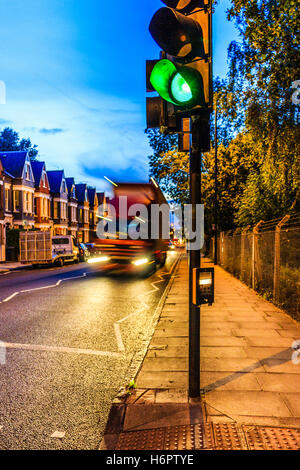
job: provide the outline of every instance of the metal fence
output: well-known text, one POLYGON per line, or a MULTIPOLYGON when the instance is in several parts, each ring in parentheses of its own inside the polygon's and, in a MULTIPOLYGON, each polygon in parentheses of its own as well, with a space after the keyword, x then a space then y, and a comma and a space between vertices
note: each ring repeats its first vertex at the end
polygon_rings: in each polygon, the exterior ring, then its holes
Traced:
POLYGON ((274 219, 267 222, 261 221, 254 227, 247 227, 233 231, 221 232, 218 241, 218 256, 219 264, 235 276, 257 291, 267 299, 271 301, 290 312, 294 317, 300 320, 299 304, 300 284, 300 212, 292 215, 288 215, 281 219, 274 219))

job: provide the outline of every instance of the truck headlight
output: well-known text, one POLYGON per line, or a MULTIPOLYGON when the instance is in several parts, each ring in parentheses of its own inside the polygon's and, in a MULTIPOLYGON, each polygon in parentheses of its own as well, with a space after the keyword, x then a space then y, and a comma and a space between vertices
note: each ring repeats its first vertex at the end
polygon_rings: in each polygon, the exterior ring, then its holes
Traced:
POLYGON ((87 262, 91 264, 93 263, 104 262, 109 260, 109 257, 105 256, 101 256, 103 257, 91 258, 89 258, 87 262))
POLYGON ((132 262, 132 264, 136 265, 134 266, 139 266, 145 264, 146 264, 150 261, 149 260, 148 258, 144 258, 142 259, 138 259, 132 262))

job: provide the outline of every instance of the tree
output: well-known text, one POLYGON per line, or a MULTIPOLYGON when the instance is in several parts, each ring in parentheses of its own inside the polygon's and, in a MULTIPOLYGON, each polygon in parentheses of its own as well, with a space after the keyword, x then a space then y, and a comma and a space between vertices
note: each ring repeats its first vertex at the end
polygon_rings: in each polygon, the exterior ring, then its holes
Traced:
POLYGON ((165 135, 160 133, 159 129, 151 129, 146 131, 149 141, 150 146, 153 150, 153 154, 149 156, 150 174, 160 185, 163 191, 165 191, 171 202, 178 204, 181 206, 188 202, 189 193, 188 188, 189 160, 188 154, 183 152, 178 152, 177 139, 177 135, 165 135))
POLYGON ((17 151, 21 150, 29 152, 29 156, 31 160, 36 160, 38 154, 38 150, 37 145, 32 145, 30 138, 25 139, 24 137, 20 141, 19 133, 8 127, 7 126, 3 131, 0 132, 0 151, 17 151))
MULTIPOLYGON (((245 225, 257 223, 261 219, 267 220, 271 218, 283 216, 291 207, 295 208, 299 187, 298 169, 300 141, 299 118, 299 109, 292 101, 292 83, 300 77, 300 67, 298 55, 299 35, 297 2, 281 0, 232 0, 232 5, 228 12, 228 19, 234 20, 239 31, 241 40, 230 44, 228 51, 229 69, 227 79, 214 88, 218 95, 218 113, 219 141, 230 149, 233 142, 235 146, 242 142, 235 138, 239 135, 247 135, 252 143, 248 157, 256 164, 250 168, 242 193, 234 203, 235 211, 234 221, 239 225, 245 225)), ((243 146, 239 150, 242 158, 243 146)))

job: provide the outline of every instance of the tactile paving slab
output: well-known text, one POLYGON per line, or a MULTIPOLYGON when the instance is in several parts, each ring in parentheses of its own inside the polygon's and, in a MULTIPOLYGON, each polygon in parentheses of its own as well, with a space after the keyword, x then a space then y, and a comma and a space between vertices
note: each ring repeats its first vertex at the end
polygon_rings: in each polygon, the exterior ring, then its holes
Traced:
POLYGON ((210 425, 196 424, 194 425, 175 426, 145 430, 124 432, 120 434, 116 450, 183 450, 212 449, 214 448, 212 431, 210 425))
POLYGON ((215 450, 243 450, 245 447, 242 440, 241 435, 236 424, 234 423, 214 423, 213 426, 215 442, 215 450))
POLYGON ((244 425, 243 429, 249 449, 252 450, 300 450, 300 429, 273 427, 252 426, 248 426, 244 425))
POLYGON ((184 425, 158 428, 146 430, 122 432, 119 436, 119 438, 116 450, 216 450, 300 450, 300 429, 246 425, 239 426, 235 423, 203 423, 205 424, 184 425))

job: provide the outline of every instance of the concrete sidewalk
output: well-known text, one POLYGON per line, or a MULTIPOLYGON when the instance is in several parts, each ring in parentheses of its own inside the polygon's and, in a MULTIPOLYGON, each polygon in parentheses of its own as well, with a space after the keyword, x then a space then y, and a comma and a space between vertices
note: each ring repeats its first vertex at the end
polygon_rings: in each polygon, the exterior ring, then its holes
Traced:
POLYGON ((7 262, 3 263, 0 263, 0 273, 3 273, 16 270, 22 269, 31 268, 32 265, 24 265, 19 262, 7 262))
MULTIPOLYGON (((116 399, 113 405, 102 444, 101 449, 295 449, 300 449, 300 365, 292 362, 292 341, 300 339, 300 325, 277 307, 261 298, 252 290, 218 266, 215 269, 215 302, 212 307, 206 306, 201 307, 200 359, 202 397, 200 401, 188 399, 188 272, 187 259, 183 258, 180 262, 139 374, 136 379, 137 389, 128 399, 116 399)), ((202 260, 202 266, 212 266, 208 260, 202 260)))

